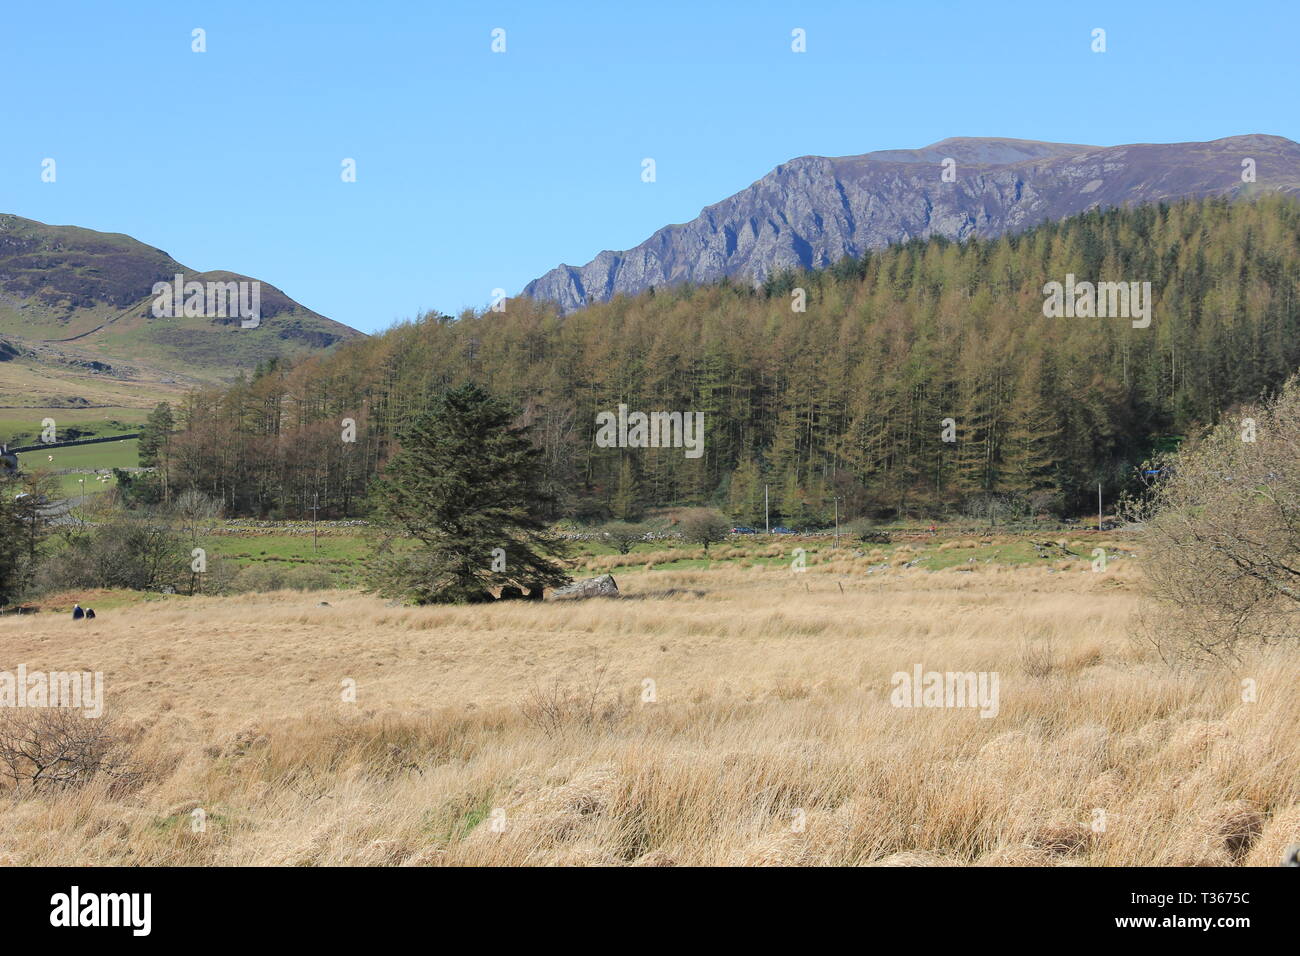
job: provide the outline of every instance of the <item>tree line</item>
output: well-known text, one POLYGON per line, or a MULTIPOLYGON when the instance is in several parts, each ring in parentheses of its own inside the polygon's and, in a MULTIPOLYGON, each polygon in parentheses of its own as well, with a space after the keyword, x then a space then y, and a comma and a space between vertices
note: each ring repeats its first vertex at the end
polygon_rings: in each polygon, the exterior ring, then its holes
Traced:
POLYGON ((913 240, 815 271, 784 272, 755 287, 727 281, 616 298, 562 318, 547 304, 513 298, 502 311, 432 312, 318 356, 264 366, 227 387, 193 391, 174 411, 177 432, 149 446, 170 495, 192 487, 221 502, 227 514, 352 516, 370 511, 369 489, 405 427, 455 386, 474 382, 512 405, 537 446, 548 518, 635 520, 649 506, 713 505, 745 524, 762 520, 764 487, 769 488, 773 519, 796 525, 825 523, 838 497, 841 516, 915 517, 999 506, 1064 515, 1091 512, 1099 482, 1108 499, 1129 488, 1139 463, 1240 404, 1273 393, 1300 361, 1300 202, 1273 195, 1246 202, 1215 199, 1096 211, 993 240, 913 240), (1047 318, 1044 287, 1069 275, 1091 282, 1151 282, 1152 322, 1144 329, 1123 318, 1047 318), (606 447, 596 440, 598 415, 622 405, 639 412, 703 412, 703 454, 689 458, 680 447, 606 447))

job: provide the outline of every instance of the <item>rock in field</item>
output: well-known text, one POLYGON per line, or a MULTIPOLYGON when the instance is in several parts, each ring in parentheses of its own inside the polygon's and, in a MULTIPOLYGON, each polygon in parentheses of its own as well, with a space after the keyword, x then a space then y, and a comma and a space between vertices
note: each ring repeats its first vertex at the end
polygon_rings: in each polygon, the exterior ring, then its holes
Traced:
POLYGON ((595 597, 619 597, 619 590, 613 576, 608 574, 597 577, 578 581, 557 589, 552 593, 556 599, 575 599, 595 597))

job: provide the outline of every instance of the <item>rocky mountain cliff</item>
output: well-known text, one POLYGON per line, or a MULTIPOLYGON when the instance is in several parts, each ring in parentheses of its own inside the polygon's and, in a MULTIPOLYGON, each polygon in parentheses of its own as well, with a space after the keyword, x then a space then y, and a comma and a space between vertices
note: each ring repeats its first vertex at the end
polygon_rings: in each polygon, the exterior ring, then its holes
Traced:
POLYGON ((1095 208, 1219 194, 1232 196, 1275 190, 1300 193, 1300 144, 1274 135, 1244 135, 1200 143, 1142 144, 1108 147, 989 138, 951 138, 917 150, 890 150, 839 158, 807 156, 783 164, 742 191, 706 209, 692 222, 667 226, 630 251, 604 251, 583 267, 561 265, 526 285, 522 295, 557 303, 564 313, 618 295, 685 282, 711 282, 725 277, 759 283, 770 274, 792 267, 820 268, 893 242, 939 235, 955 240, 1014 231, 1095 208), (1242 181, 1245 159, 1254 160, 1255 183, 1242 181))

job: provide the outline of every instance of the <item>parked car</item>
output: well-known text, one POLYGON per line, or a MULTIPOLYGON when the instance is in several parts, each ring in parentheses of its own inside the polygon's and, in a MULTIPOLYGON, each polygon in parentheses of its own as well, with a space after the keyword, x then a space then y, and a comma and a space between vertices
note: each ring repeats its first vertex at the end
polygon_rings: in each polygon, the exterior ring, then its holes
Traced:
POLYGON ((742 526, 732 528, 732 534, 755 534, 757 533, 756 529, 742 526))
POLYGON ((772 534, 794 534, 795 532, 788 528, 779 526, 772 529, 772 534))

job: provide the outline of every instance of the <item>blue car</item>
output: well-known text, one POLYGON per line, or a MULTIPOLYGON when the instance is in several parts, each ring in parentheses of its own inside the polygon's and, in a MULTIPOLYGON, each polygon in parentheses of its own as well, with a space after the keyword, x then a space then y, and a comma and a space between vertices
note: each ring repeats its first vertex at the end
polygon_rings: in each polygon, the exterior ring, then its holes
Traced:
POLYGON ((795 532, 789 528, 783 527, 776 527, 772 529, 772 534, 794 534, 795 532))
POLYGON ((732 534, 755 534, 757 533, 756 529, 748 527, 739 526, 732 529, 732 534))

